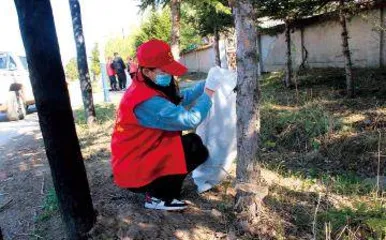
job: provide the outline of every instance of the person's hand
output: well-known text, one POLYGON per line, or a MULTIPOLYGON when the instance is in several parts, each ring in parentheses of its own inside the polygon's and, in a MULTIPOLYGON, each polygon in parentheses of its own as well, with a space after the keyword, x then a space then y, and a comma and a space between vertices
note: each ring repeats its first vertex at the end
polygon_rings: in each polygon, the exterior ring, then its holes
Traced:
POLYGON ((223 77, 223 75, 220 67, 216 66, 217 67, 212 67, 209 71, 208 75, 206 79, 205 88, 210 90, 214 91, 218 90, 221 85, 221 81, 223 77))
POLYGON ((205 88, 205 92, 209 97, 213 97, 213 96, 215 92, 216 91, 211 90, 207 88, 205 88))

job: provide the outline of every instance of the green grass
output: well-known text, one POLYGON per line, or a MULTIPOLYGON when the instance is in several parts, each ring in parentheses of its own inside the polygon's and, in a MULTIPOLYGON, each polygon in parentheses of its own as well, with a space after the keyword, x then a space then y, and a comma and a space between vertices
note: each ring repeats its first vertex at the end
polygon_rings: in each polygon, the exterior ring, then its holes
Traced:
POLYGON ((300 151, 319 150, 321 143, 320 138, 330 131, 340 129, 342 126, 339 120, 330 113, 321 103, 322 99, 317 96, 313 96, 310 91, 302 89, 286 89, 282 83, 283 73, 280 72, 264 75, 261 81, 262 88, 261 129, 261 135, 263 147, 270 149, 284 149, 300 151))
POLYGON ((192 81, 206 79, 207 75, 207 73, 201 72, 195 72, 193 73, 189 73, 179 78, 179 81, 192 81))
MULTIPOLYGON (((386 75, 386 68, 375 68, 373 69, 354 69, 353 74, 354 72, 355 89, 358 95, 363 96, 368 96, 381 98, 385 98, 386 89, 382 88, 379 88, 379 83, 385 79, 386 75)), ((298 78, 299 85, 303 87, 314 87, 320 85, 327 85, 332 88, 337 89, 345 89, 345 79, 344 70, 337 68, 330 68, 328 69, 316 69, 308 70, 300 74, 298 78)))
MULTIPOLYGON (((292 169, 294 173, 302 169, 287 166, 290 161, 307 167, 305 176, 309 174, 309 169, 315 168, 317 173, 328 171, 333 174, 340 174, 339 170, 346 172, 357 172, 361 176, 374 176, 374 155, 369 154, 377 151, 378 134, 377 129, 385 132, 386 117, 376 110, 386 107, 386 102, 373 96, 370 98, 366 95, 351 99, 347 99, 337 93, 336 89, 345 91, 337 83, 341 81, 342 69, 312 69, 302 73, 298 77, 299 88, 288 89, 282 85, 283 73, 279 72, 264 75, 260 80, 262 89, 261 102, 261 145, 263 149, 263 153, 270 152, 283 154, 277 159, 268 159, 280 169, 282 162, 286 169, 292 169), (350 123, 345 122, 345 118, 355 114, 363 116, 364 120, 350 123), (370 122, 369 127, 364 123, 370 122)), ((357 70, 357 85, 369 88, 369 86, 380 86, 385 85, 383 81, 386 71, 376 70, 357 70)), ((386 150, 386 139, 382 139, 382 151, 386 150)))
POLYGON ((340 175, 332 176, 325 173, 322 177, 322 182, 326 185, 330 187, 330 191, 337 194, 350 196, 360 196, 367 195, 373 193, 375 187, 368 183, 365 183, 363 178, 357 176, 354 172, 349 172, 340 175))
MULTIPOLYGON (((279 214, 284 224, 286 239, 309 239, 316 202, 315 196, 308 191, 315 191, 315 186, 323 187, 322 193, 324 197, 326 193, 339 197, 330 203, 328 198, 323 197, 318 218, 319 239, 324 239, 324 224, 330 222, 332 229, 332 239, 336 239, 342 232, 341 239, 386 239, 386 208, 384 197, 378 201, 375 197, 375 185, 366 178, 375 178, 377 166, 378 142, 381 141, 381 156, 386 154, 386 117, 384 113, 386 106, 385 95, 386 97, 386 69, 358 69, 354 70, 357 94, 355 99, 344 98, 345 84, 344 71, 340 69, 311 69, 297 75, 297 87, 290 89, 284 87, 282 81, 284 74, 280 72, 263 75, 260 80, 261 86, 261 150, 258 157, 264 167, 292 181, 293 188, 286 189, 282 187, 270 189, 271 194, 266 203, 274 214, 279 214), (378 130, 384 136, 379 139, 378 130)), ((281 223, 276 228, 282 228, 281 223)))
POLYGON ((281 108, 270 104, 264 104, 262 108, 261 117, 262 126, 261 133, 263 147, 270 148, 276 148, 295 149, 299 151, 318 150, 320 146, 320 142, 319 138, 323 136, 331 130, 340 128, 340 123, 321 106, 315 103, 312 103, 300 108, 294 109, 279 109, 281 108))
MULTIPOLYGON (((352 208, 347 207, 340 209, 331 209, 325 212, 320 214, 320 217, 323 222, 330 222, 332 227, 332 231, 336 236, 342 232, 342 227, 346 226, 349 229, 353 232, 356 231, 360 232, 364 235, 365 239, 377 239, 381 240, 386 238, 386 208, 381 201, 375 201, 371 204, 360 202, 356 202, 352 208)), ((344 235, 350 235, 349 232, 344 235)))
POLYGON ((39 215, 38 215, 37 219, 38 223, 40 221, 44 222, 49 220, 53 215, 57 214, 59 209, 58 205, 58 201, 54 188, 51 188, 48 192, 44 200, 44 202, 42 210, 43 210, 41 214, 39 215))
MULTIPOLYGON (((95 107, 96 117, 96 121, 98 124, 102 124, 108 121, 114 120, 115 116, 116 108, 114 104, 97 104, 93 107, 95 107)), ((85 116, 84 108, 80 108, 74 111, 75 119, 75 123, 79 125, 79 126, 83 126, 87 124, 85 116)))
POLYGON ((274 171, 278 173, 283 177, 293 177, 302 181, 303 186, 306 188, 314 184, 319 183, 323 184, 327 187, 329 192, 336 194, 347 196, 359 196, 372 195, 375 190, 375 186, 370 183, 365 181, 365 178, 359 176, 354 172, 343 172, 339 174, 332 174, 324 172, 312 167, 305 170, 300 168, 299 170, 289 169, 282 165, 272 164, 263 164, 264 168, 274 171))

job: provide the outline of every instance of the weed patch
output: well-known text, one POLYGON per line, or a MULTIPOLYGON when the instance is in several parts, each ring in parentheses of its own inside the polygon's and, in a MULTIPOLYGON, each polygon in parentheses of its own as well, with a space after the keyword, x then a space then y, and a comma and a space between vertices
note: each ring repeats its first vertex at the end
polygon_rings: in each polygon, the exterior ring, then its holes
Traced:
POLYGON ((38 216, 36 220, 39 221, 47 221, 54 215, 58 213, 58 201, 54 188, 51 188, 45 198, 42 210, 43 210, 41 214, 38 216))
POLYGON ((372 204, 362 202, 358 202, 351 208, 346 207, 342 209, 331 209, 320 215, 322 221, 326 222, 330 222, 332 227, 332 234, 335 236, 342 236, 351 239, 384 239, 386 236, 386 209, 384 205, 380 201, 376 201, 372 204))
MULTIPOLYGON (((113 104, 97 104, 93 107, 95 107, 96 117, 96 121, 98 124, 102 124, 108 121, 112 121, 113 120, 115 116, 116 106, 113 104)), ((82 108, 81 108, 74 111, 75 121, 76 125, 83 126, 87 124, 85 117, 84 109, 82 108)))

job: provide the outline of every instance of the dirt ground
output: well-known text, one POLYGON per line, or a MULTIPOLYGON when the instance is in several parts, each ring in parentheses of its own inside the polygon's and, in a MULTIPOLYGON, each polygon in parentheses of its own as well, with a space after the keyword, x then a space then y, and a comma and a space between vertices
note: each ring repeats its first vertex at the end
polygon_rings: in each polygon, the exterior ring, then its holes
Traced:
MULTIPOLYGON (((90 233, 90 239, 226 239, 227 235, 231 238, 229 222, 233 217, 229 210, 232 206, 232 191, 220 187, 211 192, 200 195, 196 194, 193 182, 189 178, 184 186, 183 197, 189 202, 190 206, 188 210, 181 212, 171 212, 157 211, 144 209, 144 196, 120 189, 113 184, 109 160, 109 134, 101 130, 104 126, 92 132, 80 130, 79 135, 88 175, 94 207, 98 214, 96 226, 90 233)), ((66 239, 64 230, 56 204, 56 200, 50 203, 47 197, 53 190, 48 163, 45 156, 43 140, 39 131, 35 131, 15 138, 0 149, 0 160, 2 164, 0 174, 0 225, 5 240, 12 239, 66 239)))
MULTIPOLYGON (((35 233, 37 230, 37 219, 42 211, 47 190, 53 187, 49 169, 44 150, 44 147, 40 131, 32 131, 12 139, 0 148, 0 161, 1 165, 0 176, 0 225, 4 239, 27 239, 40 238, 35 233)), ((59 236, 64 234, 59 219, 52 219, 49 224, 59 236)))
MULTIPOLYGON (((365 75, 359 83, 364 84, 360 89, 369 93, 362 93, 355 99, 347 99, 340 96, 341 87, 331 88, 330 83, 345 81, 334 70, 312 71, 312 75, 305 75, 299 90, 281 88, 280 77, 274 74, 265 76, 262 86, 262 102, 261 155, 258 160, 262 163, 261 176, 270 188, 265 199, 256 225, 259 237, 239 236, 232 226, 235 219, 233 208, 234 191, 231 178, 214 190, 200 195, 196 194, 194 185, 189 178, 185 183, 182 195, 191 205, 185 212, 164 212, 144 209, 144 196, 120 189, 113 184, 110 166, 110 138, 116 104, 97 106, 98 124, 92 128, 85 127, 82 110, 75 114, 78 134, 88 176, 94 207, 97 213, 97 222, 89 235, 89 239, 177 239, 181 240, 234 239, 362 239, 386 239, 386 194, 378 196, 374 184, 378 165, 382 176, 385 170, 385 144, 386 100, 381 89, 374 95, 372 86, 379 86, 386 73, 378 73, 379 79, 365 75), (369 79, 375 80, 371 86, 369 79)), ((40 131, 31 131, 0 147, 0 225, 5 239, 65 239, 64 231, 57 205, 40 131)))

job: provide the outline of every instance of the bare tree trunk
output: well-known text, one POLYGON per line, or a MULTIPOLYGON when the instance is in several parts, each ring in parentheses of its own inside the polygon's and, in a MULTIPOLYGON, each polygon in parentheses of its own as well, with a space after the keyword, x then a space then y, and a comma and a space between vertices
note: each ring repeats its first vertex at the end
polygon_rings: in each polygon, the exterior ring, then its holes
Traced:
POLYGON ((68 234, 70 239, 84 239, 85 234, 91 229, 95 221, 95 216, 85 169, 76 132, 70 101, 61 60, 50 0, 15 0, 21 33, 26 53, 31 82, 38 112, 40 126, 44 141, 46 153, 50 167, 53 181, 63 220, 66 225, 68 234))
POLYGON ((304 32, 304 28, 302 28, 301 31, 301 40, 302 56, 302 62, 299 67, 299 70, 305 70, 307 67, 308 53, 306 46, 305 48, 304 32))
POLYGON ((291 29, 289 20, 286 20, 285 23, 285 29, 286 45, 287 49, 286 54, 286 72, 285 79, 284 83, 286 87, 291 87, 293 84, 292 80, 293 74, 292 67, 292 63, 291 44, 291 29))
POLYGON ((220 51, 219 46, 220 36, 218 31, 216 29, 215 31, 214 38, 213 49, 214 47, 215 57, 215 65, 219 66, 220 68, 221 66, 220 51))
POLYGON ((257 159, 257 155, 259 143, 260 125, 260 107, 259 103, 260 93, 258 79, 257 37, 257 29, 255 24, 254 11, 250 0, 239 0, 234 2, 234 10, 237 45, 236 55, 237 63, 237 142, 238 140, 237 149, 238 153, 236 175, 236 186, 237 192, 235 202, 235 209, 238 215, 236 225, 237 228, 243 232, 255 234, 254 224, 261 206, 262 194, 258 185, 260 174, 257 159))
POLYGON ((380 68, 383 68, 384 66, 384 45, 385 39, 384 40, 385 25, 384 10, 383 6, 380 10, 380 55, 379 64, 380 68))
POLYGON ((346 83, 346 93, 348 97, 354 97, 355 93, 354 88, 354 84, 352 66, 352 62, 348 39, 349 39, 347 28, 346 15, 345 5, 344 0, 340 0, 340 8, 339 12, 340 18, 340 22, 342 29, 342 35, 341 33, 342 40, 342 49, 344 60, 345 65, 346 83))
POLYGON ((180 57, 180 19, 181 15, 180 10, 181 4, 181 0, 171 0, 171 15, 172 21, 171 40, 171 46, 172 54, 177 61, 180 57))
POLYGON ((95 120, 96 115, 95 114, 90 77, 89 72, 86 52, 85 41, 83 33, 83 29, 81 17, 81 12, 80 5, 78 0, 69 0, 70 7, 72 19, 74 36, 76 45, 77 55, 77 64, 82 95, 83 102, 85 110, 86 119, 88 124, 92 124, 95 120))

